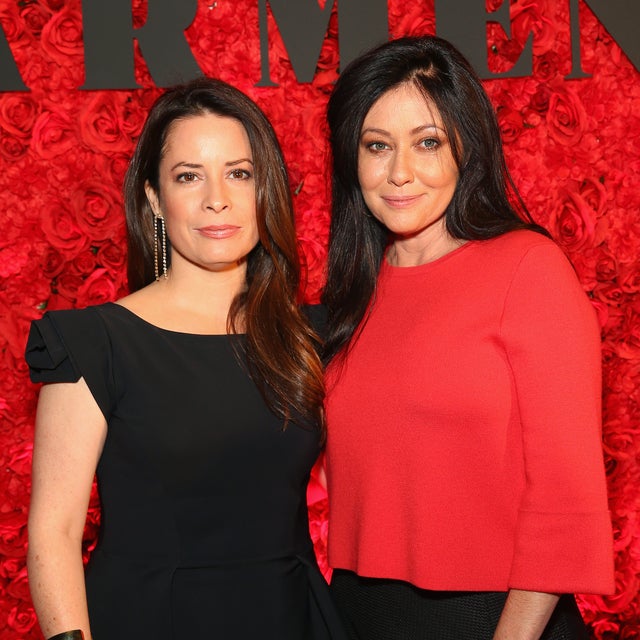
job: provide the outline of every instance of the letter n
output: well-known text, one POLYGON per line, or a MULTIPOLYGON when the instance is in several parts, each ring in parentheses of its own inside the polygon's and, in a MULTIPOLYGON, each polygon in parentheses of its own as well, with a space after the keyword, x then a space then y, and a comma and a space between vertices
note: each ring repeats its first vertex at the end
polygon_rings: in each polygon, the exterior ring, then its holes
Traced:
POLYGON ((638 31, 640 27, 640 3, 636 0, 584 0, 585 4, 589 7, 629 59, 636 69, 640 71, 640 40, 638 36, 638 31))

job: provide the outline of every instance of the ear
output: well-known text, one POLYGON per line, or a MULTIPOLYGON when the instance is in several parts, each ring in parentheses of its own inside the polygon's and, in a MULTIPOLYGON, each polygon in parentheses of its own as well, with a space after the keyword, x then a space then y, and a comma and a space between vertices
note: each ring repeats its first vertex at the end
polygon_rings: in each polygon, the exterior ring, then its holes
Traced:
POLYGON ((147 180, 145 183, 144 187, 146 195, 154 215, 162 217, 158 194, 156 192, 147 180))

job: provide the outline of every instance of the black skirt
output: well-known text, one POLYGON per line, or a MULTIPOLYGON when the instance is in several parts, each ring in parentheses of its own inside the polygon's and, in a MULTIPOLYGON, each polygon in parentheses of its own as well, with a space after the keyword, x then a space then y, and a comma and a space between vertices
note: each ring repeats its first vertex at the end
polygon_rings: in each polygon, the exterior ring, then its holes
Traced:
MULTIPOLYGON (((331 584, 332 595, 342 616, 350 638, 356 640, 491 640, 503 608, 507 594, 503 592, 448 592, 423 590, 403 581, 360 577, 349 571, 335 570, 331 584)), ((564 593, 560 599, 540 640, 588 640, 589 635, 573 596, 564 593)))

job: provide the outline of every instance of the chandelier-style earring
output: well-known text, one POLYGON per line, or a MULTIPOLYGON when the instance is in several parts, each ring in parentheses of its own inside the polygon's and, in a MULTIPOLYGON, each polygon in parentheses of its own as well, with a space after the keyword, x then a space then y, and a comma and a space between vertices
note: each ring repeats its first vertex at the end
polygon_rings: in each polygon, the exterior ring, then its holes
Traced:
POLYGON ((165 279, 167 278, 167 262, 166 239, 166 232, 164 220, 161 216, 155 214, 154 219, 154 267, 155 279, 157 282, 160 278, 159 267, 159 254, 161 251, 162 257, 162 274, 165 279))

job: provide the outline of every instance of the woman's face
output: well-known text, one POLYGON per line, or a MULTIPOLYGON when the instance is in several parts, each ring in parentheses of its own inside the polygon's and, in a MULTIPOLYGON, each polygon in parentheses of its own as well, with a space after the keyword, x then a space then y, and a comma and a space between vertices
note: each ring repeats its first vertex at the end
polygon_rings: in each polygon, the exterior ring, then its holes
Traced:
POLYGON ((164 218, 172 250, 171 257, 173 270, 186 263, 214 272, 236 267, 257 244, 259 239, 256 218, 256 203, 253 159, 248 137, 243 125, 235 119, 208 113, 177 120, 170 126, 159 168, 159 190, 157 194, 147 182, 145 189, 153 210, 164 218))
POLYGON ((441 118, 435 106, 411 83, 405 83, 383 94, 373 105, 364 119, 358 151, 358 172, 360 187, 365 201, 372 214, 400 240, 408 239, 427 240, 444 232, 444 212, 453 197, 459 174, 441 118))

